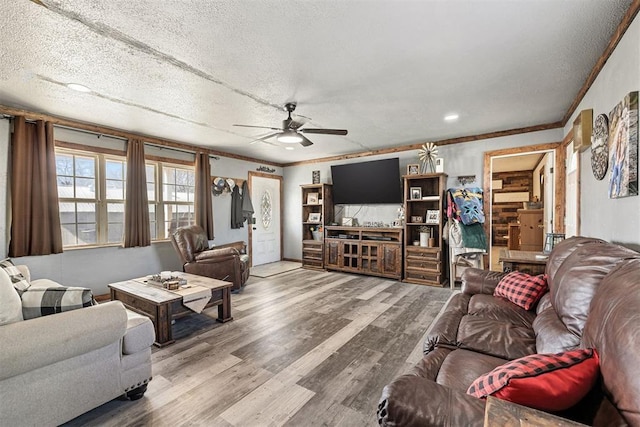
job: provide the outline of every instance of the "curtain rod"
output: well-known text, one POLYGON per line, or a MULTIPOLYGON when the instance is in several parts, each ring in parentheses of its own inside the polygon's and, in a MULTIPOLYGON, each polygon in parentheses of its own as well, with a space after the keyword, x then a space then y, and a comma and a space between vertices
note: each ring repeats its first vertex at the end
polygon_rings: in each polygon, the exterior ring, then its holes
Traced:
MULTIPOLYGON (((128 141, 128 138, 101 133, 82 129, 78 129, 73 127, 56 124, 54 124, 54 128, 59 128, 92 135, 96 135, 98 139, 102 136, 105 136, 109 138, 125 141, 128 141)), ((196 150, 188 150, 165 146, 159 144, 155 144, 147 142, 144 142, 144 138, 142 138, 144 145, 153 147, 158 148, 162 150, 169 150, 186 153, 192 154, 196 154, 196 150)), ((2 114, 2 119, 12 120, 16 117, 11 115, 6 114, 2 114)), ((209 154, 209 158, 212 158, 216 160, 220 160, 220 157, 213 155, 209 154)), ((37 120, 25 120, 30 123, 35 123, 37 120)))

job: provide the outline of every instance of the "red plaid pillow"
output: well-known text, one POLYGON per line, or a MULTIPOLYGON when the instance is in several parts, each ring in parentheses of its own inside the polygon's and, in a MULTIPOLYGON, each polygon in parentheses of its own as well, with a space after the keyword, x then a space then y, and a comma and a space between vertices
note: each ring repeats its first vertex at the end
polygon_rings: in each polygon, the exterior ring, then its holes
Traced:
POLYGON ((579 402, 595 384, 599 371, 599 362, 597 353, 592 349, 581 349, 555 354, 535 354, 511 361, 476 379, 466 392, 478 398, 485 398, 489 395, 505 400, 546 411, 559 411, 567 409, 579 402))
POLYGON ((529 311, 548 289, 547 282, 545 274, 534 276, 516 271, 504 276, 500 281, 494 291, 494 296, 502 297, 529 311))

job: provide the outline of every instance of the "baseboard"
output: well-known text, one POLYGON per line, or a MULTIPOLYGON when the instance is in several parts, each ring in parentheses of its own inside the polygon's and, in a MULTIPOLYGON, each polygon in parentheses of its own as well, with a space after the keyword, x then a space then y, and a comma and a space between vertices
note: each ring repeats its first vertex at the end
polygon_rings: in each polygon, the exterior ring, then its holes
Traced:
POLYGON ((302 263, 302 260, 300 259, 284 258, 282 258, 282 261, 286 261, 302 263))

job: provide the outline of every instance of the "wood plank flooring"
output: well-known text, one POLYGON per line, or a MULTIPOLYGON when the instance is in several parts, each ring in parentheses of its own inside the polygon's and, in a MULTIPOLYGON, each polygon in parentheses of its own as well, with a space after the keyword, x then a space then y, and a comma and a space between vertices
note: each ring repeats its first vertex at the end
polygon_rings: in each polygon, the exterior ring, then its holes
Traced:
MULTIPOLYGON (((71 421, 69 426, 182 426, 352 426, 377 425, 375 411, 383 386, 413 365, 421 356, 422 339, 427 329, 451 294, 451 290, 402 283, 386 279, 339 273, 300 269, 262 279, 251 277, 242 293, 232 295, 233 322, 218 324, 205 315, 194 315, 176 321, 174 328, 175 344, 153 351, 153 378, 144 397, 134 402, 116 399, 71 421)), ((213 318, 218 314, 215 309, 209 312, 213 318)))

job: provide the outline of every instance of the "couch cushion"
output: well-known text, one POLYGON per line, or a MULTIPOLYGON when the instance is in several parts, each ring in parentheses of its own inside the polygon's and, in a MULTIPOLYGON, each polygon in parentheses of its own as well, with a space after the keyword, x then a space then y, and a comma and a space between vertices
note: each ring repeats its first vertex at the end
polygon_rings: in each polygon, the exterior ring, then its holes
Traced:
POLYGON ((510 302, 504 299, 495 297, 491 295, 481 294, 476 294, 471 297, 468 307, 468 314, 476 316, 484 317, 489 319, 498 320, 515 325, 531 328, 535 317, 535 313, 530 311, 525 310, 510 302))
POLYGON ((536 336, 536 353, 557 353, 572 350, 578 348, 580 341, 580 337, 568 330, 553 308, 549 306, 546 310, 540 312, 533 322, 533 326, 536 336))
POLYGON ((589 316, 584 329, 583 346, 596 348, 601 361, 600 367, 605 394, 609 396, 629 425, 640 425, 640 354, 640 258, 623 263, 603 280, 593 299, 589 316))
POLYGON ((499 358, 462 349, 457 349, 448 354, 442 363, 436 378, 437 383, 460 391, 465 392, 475 379, 479 376, 484 374, 505 363, 505 359, 499 358))
POLYGON ((7 259, 0 261, 0 267, 7 273, 11 280, 15 289, 20 293, 24 292, 28 289, 30 285, 29 283, 21 272, 13 263, 8 257, 7 259))
POLYGON ((152 345, 155 340, 155 333, 153 324, 147 316, 144 316, 127 309, 127 325, 125 334, 123 340, 123 348, 122 350, 124 354, 133 354, 148 348, 152 345))
POLYGON ((466 315, 462 319, 459 326, 457 339, 458 347, 476 351, 508 360, 516 359, 536 352, 536 340, 534 331, 529 327, 520 326, 499 320, 495 320, 484 317, 470 315, 466 315))
POLYGON ((23 316, 25 320, 34 318, 91 306, 95 304, 91 290, 87 288, 77 287, 66 287, 62 286, 38 288, 31 286, 27 291, 22 294, 22 306, 23 316))
POLYGON ((593 243, 582 245, 567 257, 558 270, 554 280, 549 282, 552 304, 561 320, 572 333, 581 336, 592 299, 602 279, 619 264, 625 260, 640 257, 638 253, 618 245, 593 243))
POLYGON ((17 291, 13 286, 11 279, 4 269, 0 268, 0 325, 5 325, 23 320, 21 299, 17 291))
POLYGON ((557 354, 535 354, 509 362, 476 379, 466 392, 472 395, 481 398, 492 395, 501 399, 546 411, 559 411, 567 409, 579 402, 594 386, 598 377, 598 355, 593 349, 581 349, 557 354))
POLYGON ((501 279, 494 291, 494 296, 505 298, 513 303, 526 310, 530 310, 538 301, 547 290, 547 284, 545 275, 532 276, 518 271, 515 271, 508 274, 501 279))

